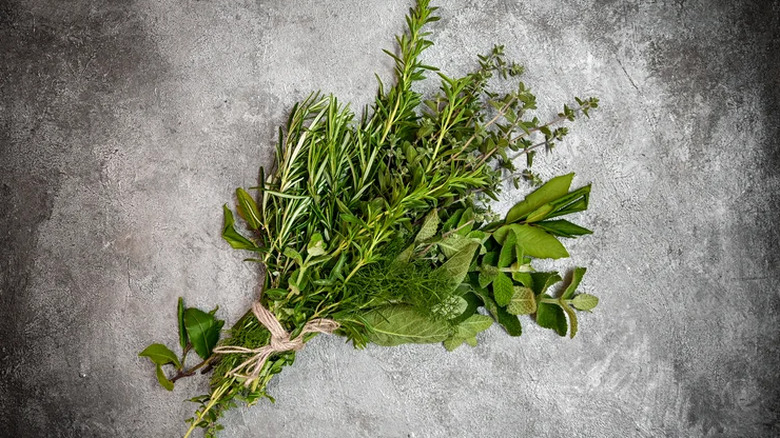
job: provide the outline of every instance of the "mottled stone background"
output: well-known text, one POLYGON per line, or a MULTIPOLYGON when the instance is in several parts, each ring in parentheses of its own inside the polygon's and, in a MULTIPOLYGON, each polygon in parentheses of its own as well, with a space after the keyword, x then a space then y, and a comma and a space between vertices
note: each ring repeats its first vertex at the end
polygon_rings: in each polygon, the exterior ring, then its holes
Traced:
MULTIPOLYGON (((318 337, 299 355, 297 363, 269 386, 279 402, 230 412, 223 437, 520 437, 779 436, 780 319, 778 214, 780 190, 780 3, 769 1, 440 0, 442 20, 432 27, 437 45, 425 54, 425 61, 455 75, 473 69, 475 56, 497 43, 528 68, 525 80, 540 96, 540 118, 550 117, 575 95, 599 95, 604 106, 589 120, 577 121, 569 141, 538 165, 544 177, 574 169, 578 183, 594 182, 591 208, 579 221, 596 232, 571 244, 573 258, 554 265, 563 270, 580 263, 590 268, 581 288, 602 298, 596 313, 581 318, 581 332, 574 340, 562 339, 527 322, 523 338, 509 338, 496 326, 480 337, 480 346, 449 353, 437 345, 354 350, 338 338, 318 337)), ((231 201, 234 187, 254 185, 260 165, 268 165, 276 129, 294 102, 317 88, 332 92, 361 109, 375 94, 374 71, 389 80, 392 65, 379 49, 391 47, 410 2, 281 0, 187 1, 129 0, 104 1, 0 0, 0 437, 179 437, 195 405, 181 401, 206 390, 205 380, 184 380, 171 394, 158 387, 149 362, 135 355, 148 343, 161 340, 175 346, 175 305, 178 295, 197 307, 221 306, 220 315, 232 323, 253 300, 257 271, 220 240, 221 204, 231 201)), ((497 209, 505 209, 524 193, 509 189, 497 209)))

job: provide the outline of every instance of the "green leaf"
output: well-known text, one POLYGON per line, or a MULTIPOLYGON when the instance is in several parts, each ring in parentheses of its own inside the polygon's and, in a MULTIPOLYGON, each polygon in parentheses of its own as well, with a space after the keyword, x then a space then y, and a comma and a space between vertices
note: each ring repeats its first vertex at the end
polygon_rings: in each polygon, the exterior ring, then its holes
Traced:
POLYGON ((517 243, 523 248, 525 255, 538 258, 549 258, 556 259, 570 256, 564 246, 553 236, 543 230, 530 225, 521 225, 513 224, 512 227, 517 236, 517 243))
POLYGON ((509 335, 514 337, 521 336, 522 332, 522 326, 517 316, 509 314, 503 307, 498 306, 485 289, 475 289, 474 293, 478 295, 483 302, 484 306, 493 316, 498 323, 506 330, 509 335))
POLYGON ((577 317, 574 311, 565 302, 561 302, 561 307, 568 317, 569 321, 570 331, 569 329, 570 338, 573 338, 576 334, 578 330, 578 322, 577 317))
POLYGON ((556 177, 550 180, 535 191, 525 197, 525 199, 514 206, 509 210, 506 216, 505 223, 510 224, 519 221, 538 208, 567 194, 572 180, 574 176, 574 172, 569 174, 556 177))
POLYGON ((303 258, 301 254, 296 250, 293 248, 288 246, 283 250, 283 254, 287 257, 292 259, 300 266, 304 265, 303 264, 303 258))
POLYGON ((511 301, 514 291, 512 280, 505 274, 500 272, 495 279, 492 284, 494 297, 496 302, 499 306, 504 307, 511 301))
POLYGON ((452 257, 459 252, 468 245, 475 242, 475 240, 465 237, 460 234, 455 233, 449 236, 440 242, 438 243, 439 247, 444 255, 448 258, 452 257))
POLYGON ((224 218, 224 225, 222 233, 222 237, 235 249, 256 250, 258 249, 254 243, 237 232, 234 227, 234 218, 231 210, 225 205, 223 206, 224 218))
POLYGON ((472 241, 457 253, 450 258, 438 268, 435 270, 444 272, 451 280, 453 284, 453 288, 461 283, 465 277, 471 264, 474 254, 479 245, 478 243, 472 241))
MULTIPOLYGON (((542 327, 552 329, 561 336, 565 336, 567 332, 567 325, 566 318, 562 309, 558 304, 539 302, 536 315, 536 322, 542 327)), ((551 298, 548 296, 544 295, 545 298, 551 298)))
POLYGON ((325 244, 323 237, 321 233, 316 232, 312 234, 307 246, 307 253, 309 256, 316 257, 322 255, 326 253, 325 244))
POLYGON ((421 313, 411 306, 398 304, 399 305, 390 305, 375 309, 363 315, 363 319, 367 324, 369 331, 368 337, 371 342, 384 346, 393 346, 410 343, 435 343, 445 341, 451 334, 451 329, 448 322, 443 320, 434 320, 421 313))
POLYGON ((489 285, 495 280, 498 275, 499 271, 497 267, 488 265, 484 265, 479 268, 478 283, 479 287, 485 288, 489 285))
POLYGON ((592 234, 592 231, 572 223, 566 220, 550 220, 535 223, 535 226, 543 229, 549 233, 562 237, 573 238, 581 235, 592 234))
POLYGON ((175 353, 174 353, 166 346, 162 344, 156 343, 150 345, 137 355, 140 357, 147 357, 154 363, 158 365, 163 365, 173 363, 177 369, 181 369, 181 365, 175 353))
POLYGON ((256 230, 260 228, 262 222, 260 218, 260 214, 254 199, 246 191, 239 187, 236 192, 238 203, 237 209, 239 214, 247 223, 250 228, 256 230))
POLYGON ((516 234, 513 229, 505 238, 499 255, 498 264, 498 268, 502 268, 509 267, 515 260, 516 252, 517 238, 516 234))
POLYGON ((440 221, 438 214, 438 210, 434 208, 427 214, 423 222, 422 226, 420 230, 415 238, 415 243, 419 243, 429 239, 437 234, 440 221))
POLYGON ((472 346, 476 346, 476 335, 481 332, 488 329, 493 324, 493 318, 484 315, 476 314, 470 317, 456 326, 454 334, 444 341, 445 348, 450 352, 465 342, 472 346))
POLYGON ((532 289, 526 287, 514 286, 514 293, 509 303, 506 307, 507 312, 516 315, 523 315, 536 313, 537 305, 534 293, 532 289))
POLYGON ((225 321, 216 319, 213 315, 196 308, 187 308, 184 313, 185 326, 189 336, 193 348, 202 359, 208 358, 211 354, 213 349, 219 341, 220 331, 225 321))
POLYGON ((180 344, 182 349, 185 349, 188 342, 188 338, 184 321, 184 302, 182 297, 179 297, 177 307, 177 317, 179 338, 180 344))
POLYGON ((592 295, 586 294, 578 294, 572 299, 572 304, 576 309, 584 311, 589 311, 593 309, 597 306, 599 302, 598 298, 592 295))
POLYGON ((572 279, 570 283, 560 298, 564 299, 568 299, 572 298, 586 271, 586 267, 575 267, 572 275, 572 279))
POLYGON ((537 295, 544 294, 550 286, 559 282, 563 280, 557 272, 532 272, 531 276, 533 280, 533 284, 532 288, 537 295))
POLYGON ((174 388, 174 383, 166 377, 165 373, 164 373, 160 364, 156 364, 156 376, 158 381, 162 387, 171 392, 174 388))
POLYGON ((466 320, 467 318, 476 313, 477 309, 482 303, 478 296, 474 292, 469 291, 469 292, 464 294, 462 297, 468 305, 466 307, 460 315, 450 320, 450 324, 458 324, 466 320))

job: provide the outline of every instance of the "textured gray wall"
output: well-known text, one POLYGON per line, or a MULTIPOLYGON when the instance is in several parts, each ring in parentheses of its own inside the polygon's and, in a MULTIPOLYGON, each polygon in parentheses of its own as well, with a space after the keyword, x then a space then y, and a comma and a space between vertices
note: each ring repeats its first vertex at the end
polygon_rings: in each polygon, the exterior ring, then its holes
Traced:
MULTIPOLYGON (((577 183, 594 182, 592 207, 580 221, 597 232, 572 244, 573 259, 554 265, 564 270, 576 263, 590 266, 582 288, 602 298, 596 313, 584 316, 576 340, 561 339, 528 323, 523 338, 509 338, 496 326, 480 338, 480 346, 448 353, 436 345, 354 350, 337 338, 318 337, 299 355, 298 362, 270 385, 279 402, 230 412, 224 437, 719 436, 752 437, 779 436, 780 297, 776 284, 779 267, 780 129, 780 5, 769 1, 548 1, 441 0, 443 20, 432 27, 437 44, 424 58, 454 75, 472 69, 475 56, 499 42, 529 70, 525 81, 539 93, 542 119, 574 95, 599 95, 604 105, 589 121, 578 122, 569 141, 538 166, 546 177, 570 169, 578 172, 577 183)), ((275 131, 294 102, 316 88, 332 92, 359 108, 374 96, 374 71, 389 79, 391 65, 379 49, 392 47, 391 36, 401 30, 408 1, 195 1, 119 0, 110 2, 1 0, 0 11, 0 437, 171 437, 179 435, 194 406, 181 400, 205 391, 205 380, 185 379, 172 394, 157 387, 150 364, 135 354, 151 341, 175 342, 175 300, 182 294, 192 306, 218 305, 229 324, 247 308, 254 295, 257 273, 219 238, 222 204, 230 201, 234 187, 254 184, 260 164, 268 164, 275 131)), ((523 193, 508 190, 500 207, 504 209, 523 193)))

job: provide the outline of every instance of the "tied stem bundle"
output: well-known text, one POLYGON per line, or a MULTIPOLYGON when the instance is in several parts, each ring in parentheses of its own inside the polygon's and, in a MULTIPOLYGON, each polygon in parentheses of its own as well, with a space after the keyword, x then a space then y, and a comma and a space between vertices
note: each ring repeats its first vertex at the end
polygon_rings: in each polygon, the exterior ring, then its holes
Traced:
POLYGON ((212 352, 220 354, 241 353, 254 355, 231 370, 226 374, 236 377, 245 378, 244 386, 249 387, 258 378, 264 365, 272 355, 289 351, 298 351, 304 347, 304 336, 311 333, 320 333, 331 334, 340 327, 339 323, 333 320, 324 318, 315 319, 306 323, 297 337, 291 339, 290 333, 286 331, 272 313, 264 307, 258 301, 252 305, 252 311, 259 322, 269 331, 271 335, 269 344, 259 348, 253 349, 237 346, 224 346, 215 348, 212 352), (246 374, 240 374, 246 370, 252 370, 246 374))

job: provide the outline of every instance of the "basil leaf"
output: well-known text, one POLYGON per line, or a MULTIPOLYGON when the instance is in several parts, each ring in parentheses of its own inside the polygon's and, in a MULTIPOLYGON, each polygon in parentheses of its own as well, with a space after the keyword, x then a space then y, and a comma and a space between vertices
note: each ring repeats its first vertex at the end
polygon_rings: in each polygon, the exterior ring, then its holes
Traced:
POLYGON ((568 257, 569 255, 567 251, 561 243, 553 236, 543 230, 530 225, 519 225, 513 224, 512 227, 517 236, 517 244, 523 247, 525 255, 538 258, 550 258, 555 259, 568 257))
POLYGON ((250 228, 256 230, 260 228, 262 222, 260 218, 260 214, 256 204, 251 195, 241 188, 236 189, 236 195, 238 202, 237 210, 239 214, 247 223, 250 228))
POLYGON ((178 369, 182 368, 176 355, 166 346, 162 344, 156 343, 150 345, 137 355, 140 357, 147 357, 154 363, 158 365, 163 365, 171 363, 175 365, 178 369))
POLYGON ((222 237, 235 249, 242 249, 254 251, 258 249, 254 243, 237 232, 234 227, 234 218, 231 210, 225 205, 223 206, 224 218, 224 225, 222 233, 222 237))
POLYGON ((225 321, 217 319, 212 315, 196 308, 187 308, 184 313, 185 326, 187 331, 193 348, 200 357, 204 360, 210 356, 213 349, 219 341, 220 331, 225 321))
POLYGON ((171 392, 174 388, 174 383, 168 379, 162 369, 161 365, 157 363, 156 368, 156 376, 158 381, 162 387, 171 392))

